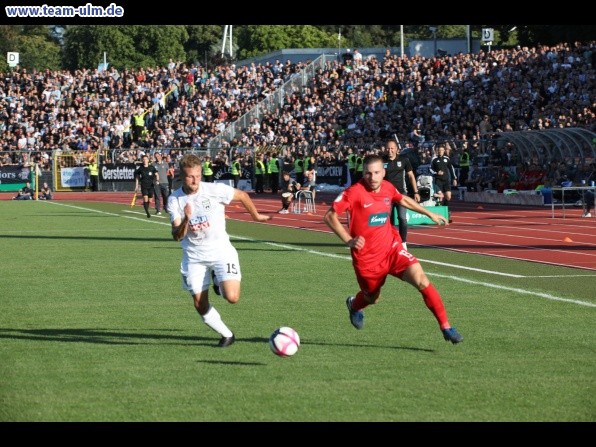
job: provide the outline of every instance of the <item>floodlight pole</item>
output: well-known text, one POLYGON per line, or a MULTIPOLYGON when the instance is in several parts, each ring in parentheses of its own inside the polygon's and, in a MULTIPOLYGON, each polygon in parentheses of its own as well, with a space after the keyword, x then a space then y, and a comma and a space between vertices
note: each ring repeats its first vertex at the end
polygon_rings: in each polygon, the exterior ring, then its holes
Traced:
POLYGON ((225 25, 224 27, 224 31, 222 43, 222 47, 221 54, 222 58, 223 58, 225 51, 226 40, 228 37, 228 26, 229 28, 229 50, 230 60, 233 56, 232 34, 232 25, 225 25))
POLYGON ((233 43, 232 30, 233 26, 231 25, 229 25, 229 49, 230 59, 234 58, 233 57, 233 43))
POLYGON ((338 28, 338 62, 342 61, 341 60, 341 28, 338 28))
POLYGON ((400 42, 401 56, 403 59, 404 53, 404 26, 402 25, 400 25, 400 42))

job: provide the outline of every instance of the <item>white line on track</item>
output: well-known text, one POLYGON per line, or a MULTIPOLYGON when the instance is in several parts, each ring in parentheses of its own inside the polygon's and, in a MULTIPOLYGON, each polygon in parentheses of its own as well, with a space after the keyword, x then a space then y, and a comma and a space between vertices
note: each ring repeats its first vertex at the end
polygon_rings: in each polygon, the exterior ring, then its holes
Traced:
MULTIPOLYGON (((517 226, 499 226, 497 227, 493 226, 492 229, 503 229, 504 232, 493 231, 490 234, 502 237, 506 236, 510 238, 529 239, 541 241, 548 241, 563 242, 563 238, 561 235, 561 230, 546 230, 538 228, 532 228, 535 234, 538 233, 554 233, 557 235, 557 239, 550 238, 533 235, 525 235, 515 234, 511 232, 507 232, 508 229, 516 231, 521 229, 517 226)), ((480 231, 469 228, 446 228, 447 232, 454 231, 465 233, 482 234, 482 235, 486 234, 486 230, 480 231)), ((592 246, 596 246, 596 237, 593 242, 582 242, 582 245, 592 246)), ((565 235, 576 235, 585 236, 586 232, 580 233, 576 233, 566 232, 565 235)), ((511 244, 502 244, 506 246, 511 244)))
MULTIPOLYGON (((434 273, 426 273, 430 276, 435 276, 448 279, 455 281, 508 291, 525 295, 535 296, 551 300, 571 303, 589 307, 596 307, 596 303, 587 302, 579 300, 564 298, 545 293, 530 291, 523 289, 476 281, 463 278, 457 276, 434 273)), ((260 241, 250 238, 234 236, 234 238, 241 240, 256 241, 280 248, 308 253, 323 256, 342 259, 351 261, 351 256, 345 255, 340 255, 320 252, 289 245, 260 241)), ((461 268, 468 270, 473 270, 485 272, 489 274, 500 274, 513 277, 522 278, 525 276, 504 274, 497 272, 471 268, 464 266, 455 266, 450 264, 420 259, 418 260, 428 263, 432 263, 440 266, 461 268)))
MULTIPOLYGON (((447 234, 440 235, 436 234, 432 234, 433 237, 439 239, 455 239, 459 242, 461 242, 486 245, 486 246, 486 250, 490 251, 492 246, 493 249, 501 249, 504 247, 511 247, 517 249, 523 249, 531 251, 543 251, 554 252, 569 253, 578 256, 594 257, 596 254, 588 253, 582 253, 571 250, 558 249, 553 247, 551 248, 535 247, 524 245, 518 245, 509 243, 497 242, 491 243, 493 244, 487 246, 486 240, 474 239, 459 237, 456 238, 447 234)), ((552 241, 552 239, 538 238, 532 238, 535 239, 539 239, 545 241, 552 241)), ((525 239, 532 237, 517 236, 513 236, 525 239)), ((584 245, 593 245, 591 244, 581 244, 584 245)), ((508 235, 506 236, 513 237, 512 235, 508 235)), ((453 230, 460 232, 459 228, 458 230, 453 230)))
MULTIPOLYGON (((456 276, 437 273, 428 273, 429 276, 435 276, 469 284, 513 292, 522 295, 526 295, 538 297, 550 300, 575 304, 583 306, 596 308, 596 304, 589 302, 573 299, 564 298, 545 293, 529 291, 524 289, 477 281, 467 279, 456 276)), ((347 255, 340 255, 321 252, 296 246, 276 243, 246 237, 230 235, 234 239, 249 241, 254 242, 258 242, 275 247, 322 256, 347 260, 351 262, 351 256, 347 255)), ((169 226, 169 222, 161 222, 144 218, 140 218, 114 213, 61 203, 48 201, 46 203, 59 206, 63 206, 117 217, 121 217, 149 223, 154 223, 169 226)), ((419 259, 424 262, 431 263, 441 266, 461 268, 468 270, 476 270, 484 272, 488 274, 502 274, 492 271, 485 271, 464 266, 455 266, 451 264, 419 259)), ((522 276, 503 274, 507 276, 522 277, 522 276)), ((130 210, 122 210, 126 212, 130 210)))
POLYGON ((454 268, 467 270, 474 271, 482 273, 497 275, 515 278, 523 278, 527 276, 521 275, 505 273, 476 268, 465 266, 455 265, 451 264, 447 264, 440 262, 418 258, 421 261, 425 263, 434 264, 441 266, 448 266, 454 268))
POLYGON ((549 300, 558 301, 576 304, 588 307, 592 307, 596 308, 596 303, 587 302, 579 300, 564 298, 545 293, 529 291, 524 289, 516 288, 488 283, 481 283, 463 278, 440 274, 432 274, 436 276, 475 285, 481 285, 485 287, 509 291, 516 293, 544 298, 549 300))

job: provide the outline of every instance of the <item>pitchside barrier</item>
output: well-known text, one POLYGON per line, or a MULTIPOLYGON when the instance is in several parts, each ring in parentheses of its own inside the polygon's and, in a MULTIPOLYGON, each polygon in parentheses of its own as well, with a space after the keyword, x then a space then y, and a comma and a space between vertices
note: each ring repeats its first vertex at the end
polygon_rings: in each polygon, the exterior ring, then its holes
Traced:
MULTIPOLYGON (((415 225, 424 225, 429 224, 436 225, 430 218, 425 215, 419 213, 408 209, 407 212, 407 218, 408 226, 415 225)), ((442 216, 449 220, 449 211, 447 206, 435 206, 431 207, 424 207, 429 209, 429 211, 442 216)), ((396 220, 394 220, 393 224, 396 225, 398 224, 396 220)))
MULTIPOLYGON (((25 151, 18 153, 14 151, 9 152, 0 152, 4 165, 0 167, 0 191, 17 191, 24 187, 28 174, 35 163, 39 164, 41 173, 39 179, 32 176, 31 181, 47 182, 55 192, 90 190, 90 179, 88 166, 92 157, 97 161, 99 170, 99 191, 125 192, 134 190, 134 171, 140 162, 142 154, 147 153, 152 157, 158 151, 165 155, 176 155, 172 162, 177 169, 176 158, 185 153, 194 153, 201 157, 210 155, 213 161, 213 180, 224 180, 229 178, 228 166, 216 162, 223 149, 213 150, 182 148, 176 150, 169 148, 139 148, 132 149, 70 150, 61 150, 45 151, 42 158, 41 153, 25 151)), ((233 149, 245 157, 241 167, 239 187, 244 190, 252 190, 256 182, 253 163, 256 153, 281 153, 281 147, 244 147, 233 149)), ((317 183, 343 187, 350 184, 349 172, 345 160, 317 165, 316 173, 317 183)), ((283 164, 280 157, 279 171, 288 170, 293 176, 294 164, 283 164)), ((181 183, 176 172, 171 189, 179 187, 181 183)), ((269 174, 264 177, 264 187, 269 187, 269 174)), ((232 154, 232 149, 228 149, 227 154, 229 158, 232 154)))
POLYGON ((545 204, 545 195, 539 191, 532 190, 524 191, 519 191, 515 194, 507 194, 499 193, 495 190, 487 190, 480 192, 466 192, 464 196, 464 202, 476 202, 502 204, 519 205, 524 205, 541 206, 545 204))

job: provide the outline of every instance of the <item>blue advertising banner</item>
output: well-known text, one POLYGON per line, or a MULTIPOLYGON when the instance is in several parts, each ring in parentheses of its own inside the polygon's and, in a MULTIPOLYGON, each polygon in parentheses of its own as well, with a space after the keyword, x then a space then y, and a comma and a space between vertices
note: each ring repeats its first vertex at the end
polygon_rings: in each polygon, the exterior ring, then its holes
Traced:
POLYGON ((65 167, 60 170, 61 177, 60 175, 61 187, 80 188, 85 186, 86 179, 84 167, 77 167, 69 168, 65 167))

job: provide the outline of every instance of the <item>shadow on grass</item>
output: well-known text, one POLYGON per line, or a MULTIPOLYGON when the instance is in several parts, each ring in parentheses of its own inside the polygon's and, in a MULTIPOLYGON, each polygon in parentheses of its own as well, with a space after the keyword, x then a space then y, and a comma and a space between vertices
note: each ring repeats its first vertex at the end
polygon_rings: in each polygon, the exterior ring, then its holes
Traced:
MULTIPOLYGON (((173 242, 172 238, 166 236, 158 238, 131 237, 99 236, 79 236, 75 235, 69 236, 64 235, 60 236, 30 235, 32 234, 13 235, 0 234, 0 239, 21 239, 26 240, 30 239, 51 240, 75 240, 108 241, 135 241, 158 242, 173 242)), ((175 247, 179 249, 181 247, 177 246, 175 247)))
MULTIPOLYGON (((200 345, 215 347, 219 340, 218 336, 213 337, 177 335, 164 334, 164 332, 178 332, 178 329, 156 329, 151 333, 143 333, 136 331, 127 332, 104 329, 30 329, 0 328, 0 339, 43 341, 75 343, 88 343, 114 345, 131 345, 154 344, 159 341, 171 344, 195 346, 200 345)), ((433 353, 436 350, 406 346, 393 346, 370 344, 334 343, 315 341, 302 341, 301 345, 324 346, 332 346, 356 348, 363 348, 392 349, 433 353)), ((237 338, 236 342, 244 342, 262 344, 268 343, 268 337, 248 337, 246 338, 237 338)))
MULTIPOLYGON (((392 349, 425 352, 436 352, 432 349, 420 348, 405 346, 394 346, 370 344, 337 343, 325 342, 314 340, 305 341, 301 339, 301 346, 332 346, 356 348, 360 348, 392 349)), ((254 337, 250 338, 239 339, 242 341, 257 343, 268 343, 268 339, 260 337, 254 337)))
POLYGON ((261 362, 244 362, 236 361, 204 360, 198 360, 197 363, 209 364, 222 365, 229 365, 252 366, 263 366, 267 365, 267 363, 261 362))
POLYGON ((419 348, 408 346, 393 346, 385 345, 365 344, 339 343, 317 342, 301 342, 301 345, 309 345, 332 346, 338 346, 354 348, 360 348, 371 349, 369 348, 399 350, 412 351, 433 353, 437 351, 433 350, 435 349, 419 348))
POLYGON ((152 344, 152 342, 172 342, 169 344, 190 345, 201 345, 212 346, 219 341, 219 336, 207 337, 163 334, 158 332, 171 332, 179 330, 165 329, 157 329, 152 333, 143 333, 136 331, 127 332, 121 331, 115 331, 107 329, 86 329, 82 328, 74 329, 28 329, 0 328, 0 339, 14 339, 27 340, 106 344, 111 345, 129 345, 152 344))

